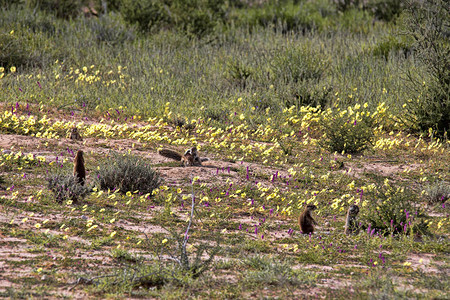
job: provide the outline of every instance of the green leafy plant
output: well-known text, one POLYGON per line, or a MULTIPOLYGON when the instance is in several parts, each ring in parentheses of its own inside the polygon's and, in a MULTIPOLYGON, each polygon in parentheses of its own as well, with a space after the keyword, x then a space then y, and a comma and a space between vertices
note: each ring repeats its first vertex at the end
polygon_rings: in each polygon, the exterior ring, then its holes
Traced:
POLYGON ((450 13, 450 9, 446 1, 438 0, 428 0, 424 1, 412 1, 407 8, 408 17, 407 20, 407 33, 414 41, 414 46, 417 51, 417 56, 425 66, 430 79, 428 85, 424 86, 423 75, 415 77, 409 76, 411 87, 420 97, 415 100, 409 101, 406 106, 406 115, 402 118, 407 120, 412 126, 418 128, 419 130, 426 131, 431 127, 439 135, 443 136, 449 129, 450 119, 450 42, 448 38, 448 29, 450 25, 450 21, 448 17, 450 13))
POLYGON ((443 203, 450 199, 450 185, 444 181, 440 181, 442 182, 437 182, 433 184, 429 185, 425 188, 425 197, 428 202, 428 203, 432 204, 437 203, 443 203))
POLYGON ((361 152, 367 148, 373 143, 374 135, 373 129, 374 130, 376 122, 372 114, 368 116, 366 113, 355 112, 350 108, 346 110, 334 111, 329 109, 322 114, 320 125, 324 133, 323 139, 319 140, 318 144, 332 152, 358 153, 361 152))
POLYGON ((365 193, 365 197, 368 198, 363 210, 364 211, 363 218, 365 224, 364 228, 371 234, 378 233, 384 235, 397 234, 426 233, 428 227, 423 218, 424 216, 423 210, 418 205, 414 205, 417 198, 411 190, 399 187, 395 188, 386 182, 383 184, 377 184, 375 188, 369 192, 365 193))
POLYGON ((299 47, 290 47, 281 52, 281 54, 275 57, 271 64, 271 74, 275 82, 279 81, 286 84, 287 83, 297 82, 309 80, 315 80, 320 79, 324 72, 325 68, 325 62, 318 56, 305 46, 299 47))
POLYGON ((411 42, 407 39, 396 36, 390 35, 384 38, 373 47, 372 52, 374 56, 384 57, 387 61, 391 53, 404 55, 406 57, 413 51, 411 42))
POLYGON ((225 18, 225 13, 223 9, 224 0, 197 0, 193 1, 181 0, 172 1, 162 0, 141 0, 137 1, 131 0, 126 0, 121 5, 121 11, 125 19, 131 23, 136 23, 141 30, 146 32, 170 28, 174 28, 196 37, 201 37, 209 34, 213 32, 215 27, 225 18))
POLYGON ((109 159, 99 166, 99 170, 96 171, 95 176, 97 185, 103 190, 110 190, 119 189, 122 193, 138 191, 143 194, 150 193, 161 184, 161 180, 159 174, 151 168, 146 161, 139 157, 133 155, 113 153, 109 155, 109 159))
POLYGON ((68 19, 73 18, 77 16, 81 13, 81 8, 83 4, 83 0, 30 0, 26 2, 31 9, 39 8, 41 10, 49 12, 55 14, 59 18, 68 19))
POLYGON ((112 46, 123 44, 125 42, 133 40, 135 36, 132 27, 128 29, 119 16, 113 13, 108 14, 110 15, 104 15, 99 20, 95 19, 89 20, 93 33, 99 43, 100 42, 105 43, 112 46))
POLYGON ((243 63, 238 61, 233 60, 227 63, 226 77, 230 82, 235 84, 244 89, 246 88, 248 79, 252 74, 253 73, 252 69, 243 63))

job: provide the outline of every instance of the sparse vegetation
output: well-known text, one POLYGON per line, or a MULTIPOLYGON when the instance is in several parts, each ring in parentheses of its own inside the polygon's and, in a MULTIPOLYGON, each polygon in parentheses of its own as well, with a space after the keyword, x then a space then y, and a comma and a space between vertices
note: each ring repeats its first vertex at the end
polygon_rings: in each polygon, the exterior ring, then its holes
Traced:
POLYGON ((450 177, 448 126, 448 12, 443 0, 404 1, 310 0, 197 0, 125 0, 48 0, 0 1, 0 260, 2 264, 0 297, 18 298, 261 299, 325 298, 340 299, 393 298, 444 299, 450 292, 447 280, 450 225, 448 200, 450 177), (201 166, 180 166, 180 162, 158 154, 159 149, 169 149, 181 153, 195 145, 202 157, 211 158, 201 166), (306 204, 318 207, 311 214, 317 223, 312 234, 300 234, 298 219, 306 204), (78 185, 69 170, 74 168, 73 157, 81 149, 84 153, 87 186, 78 185), (344 226, 348 207, 358 205, 358 232, 345 235, 344 226), (77 128, 83 140, 70 139, 72 128, 77 128))
POLYGON ((71 174, 59 173, 50 174, 47 178, 48 187, 53 193, 55 198, 58 203, 61 203, 66 200, 70 200, 75 203, 84 198, 90 192, 90 188, 86 186, 81 185, 76 177, 71 174))
POLYGON ((105 190, 119 190, 123 193, 139 191, 142 194, 147 194, 151 195, 154 189, 156 189, 162 183, 159 174, 144 160, 142 158, 130 155, 123 155, 115 153, 112 153, 104 163, 100 165, 98 170, 95 175, 96 181, 100 189, 105 190))

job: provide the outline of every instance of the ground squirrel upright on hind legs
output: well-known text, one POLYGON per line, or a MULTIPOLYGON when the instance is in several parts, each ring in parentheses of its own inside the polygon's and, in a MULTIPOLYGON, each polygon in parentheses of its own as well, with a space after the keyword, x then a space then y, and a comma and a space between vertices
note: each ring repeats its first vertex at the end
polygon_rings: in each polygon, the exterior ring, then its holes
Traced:
POLYGON ((78 150, 73 162, 74 164, 73 173, 74 177, 77 177, 77 181, 82 185, 86 184, 85 183, 86 175, 86 171, 84 163, 83 151, 82 150, 78 150))
POLYGON ((71 140, 75 140, 82 141, 83 140, 77 128, 78 127, 73 127, 71 130, 70 138, 71 140))
POLYGON ((308 204, 305 209, 301 214, 299 218, 299 222, 300 228, 302 233, 305 234, 313 233, 314 231, 314 225, 317 225, 317 222, 313 219, 311 215, 312 211, 316 210, 317 208, 316 206, 312 204, 308 204))
POLYGON ((345 234, 358 234, 359 232, 359 227, 356 218, 359 212, 359 208, 358 205, 351 205, 348 210, 346 219, 345 230, 345 234))

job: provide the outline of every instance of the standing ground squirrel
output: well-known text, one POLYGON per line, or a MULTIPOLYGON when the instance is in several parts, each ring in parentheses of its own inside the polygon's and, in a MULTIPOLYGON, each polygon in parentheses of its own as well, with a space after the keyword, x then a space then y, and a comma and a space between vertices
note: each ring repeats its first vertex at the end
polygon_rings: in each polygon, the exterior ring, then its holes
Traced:
POLYGON ((168 149, 162 149, 158 151, 159 154, 165 157, 173 159, 182 162, 183 166, 201 166, 203 161, 206 161, 210 159, 206 158, 201 158, 198 156, 198 152, 196 147, 192 147, 192 148, 186 150, 184 154, 182 155, 179 153, 175 151, 168 149))
POLYGON ((313 233, 314 231, 314 225, 317 225, 317 222, 312 218, 311 213, 313 211, 318 208, 314 204, 309 204, 301 214, 299 218, 299 222, 300 228, 302 233, 305 234, 313 233))
POLYGON ((72 140, 77 140, 82 141, 82 138, 79 132, 78 131, 77 127, 73 127, 71 131, 70 138, 72 140))
POLYGON ((78 150, 76 155, 74 159, 74 166, 73 173, 74 177, 77 177, 78 181, 81 185, 85 185, 86 171, 84 164, 83 152, 82 150, 78 150))
POLYGON ((358 234, 359 230, 359 228, 358 224, 356 220, 356 216, 358 215, 359 211, 359 207, 356 205, 351 205, 348 210, 345 227, 345 234, 358 234))

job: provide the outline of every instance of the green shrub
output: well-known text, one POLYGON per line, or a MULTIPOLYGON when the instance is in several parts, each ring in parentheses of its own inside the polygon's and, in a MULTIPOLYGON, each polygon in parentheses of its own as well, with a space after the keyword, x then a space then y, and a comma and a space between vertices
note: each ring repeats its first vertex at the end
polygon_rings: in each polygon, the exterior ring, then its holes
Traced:
POLYGON ((94 36, 98 42, 105 43, 109 45, 114 46, 122 44, 127 41, 132 41, 135 36, 132 29, 127 28, 127 26, 120 21, 120 16, 113 13, 109 14, 110 15, 105 15, 98 19, 93 19, 89 20, 92 31, 94 36))
POLYGON ((28 39, 26 34, 24 35, 16 33, 4 32, 0 34, 0 66, 4 67, 7 71, 12 66, 19 68, 25 66, 35 66, 39 64, 38 60, 33 54, 33 50, 28 39))
POLYGON ((244 89, 246 88, 249 77, 252 75, 253 71, 250 67, 241 62, 236 60, 232 60, 227 63, 225 76, 230 83, 235 84, 241 88, 244 89))
POLYGON ((443 203, 450 199, 450 186, 447 182, 442 181, 430 185, 425 188, 425 193, 426 191, 425 197, 428 202, 428 203, 432 204, 437 203, 443 203))
POLYGON ((38 8, 39 9, 51 13, 55 15, 59 18, 68 19, 73 18, 77 16, 81 13, 81 8, 83 4, 83 0, 27 0, 28 7, 32 9, 38 8))
POLYGON ((156 31, 163 29, 176 29, 193 36, 200 37, 212 33, 217 25, 223 21, 225 17, 225 12, 223 8, 224 0, 177 0, 173 1, 163 0, 126 0, 121 5, 121 11, 126 21, 137 24, 140 29, 147 32, 156 31))
POLYGON ((448 29, 450 25, 448 2, 441 0, 429 0, 421 1, 417 0, 411 2, 407 8, 407 24, 409 36, 414 40, 414 46, 417 52, 417 56, 425 66, 430 80, 428 88, 424 89, 422 82, 424 77, 422 73, 420 78, 409 77, 412 88, 418 93, 421 94, 421 98, 409 102, 406 108, 407 112, 405 117, 413 126, 417 126, 420 130, 425 131, 431 128, 436 131, 439 135, 443 136, 445 132, 449 130, 450 118, 450 41, 448 37, 448 29))
POLYGON ((258 26, 265 27, 273 27, 274 29, 283 33, 296 32, 306 33, 317 29, 321 30, 327 27, 330 23, 327 17, 336 13, 330 7, 326 1, 270 1, 266 4, 263 4, 262 7, 247 8, 240 11, 234 16, 238 25, 254 27, 258 26))
POLYGON ((354 108, 350 107, 345 110, 334 110, 329 109, 323 113, 320 122, 320 126, 324 133, 323 138, 319 140, 319 145, 327 149, 332 152, 358 153, 364 150, 373 143, 374 135, 373 131, 376 126, 376 122, 373 114, 368 116, 366 112, 360 112, 356 109, 360 106, 357 104, 354 108))
POLYGON ((363 7, 374 15, 376 19, 381 20, 388 22, 392 21, 400 15, 404 8, 404 1, 400 0, 372 0, 367 2, 363 7))
POLYGON ((308 47, 305 45, 300 46, 289 47, 283 51, 273 59, 270 66, 271 76, 273 78, 273 82, 280 82, 280 84, 296 83, 301 81, 312 80, 316 80, 321 78, 325 70, 325 61, 319 57, 308 47))
POLYGON ((335 5, 337 10, 341 12, 343 12, 347 11, 351 9, 360 8, 362 8, 362 1, 360 0, 333 0, 334 5, 335 5))
POLYGON ((389 35, 383 39, 379 42, 373 47, 372 52, 374 56, 384 57, 387 60, 390 54, 390 53, 401 54, 405 56, 405 57, 409 55, 412 51, 412 46, 410 42, 402 38, 397 36, 389 35))
POLYGON ((364 211, 363 218, 368 233, 379 233, 384 235, 397 234, 409 234, 412 232, 427 233, 427 226, 423 219, 423 210, 414 204, 417 197, 411 190, 399 187, 395 188, 386 183, 378 185, 371 191, 364 194, 368 202, 361 211, 364 211))
POLYGON ((114 153, 104 163, 100 165, 99 170, 96 171, 95 176, 97 184, 102 190, 110 190, 119 189, 122 193, 138 191, 143 194, 150 193, 162 183, 158 173, 151 168, 146 161, 139 157, 126 154, 125 155, 114 153))
POLYGON ((82 199, 91 191, 90 187, 82 185, 78 182, 78 178, 69 173, 54 173, 56 174, 51 174, 47 177, 48 187, 53 193, 58 203, 61 203, 66 200, 71 200, 75 203, 82 199))
POLYGON ((23 0, 0 0, 0 7, 3 9, 11 9, 16 8, 22 5, 23 0))
POLYGON ((370 12, 376 19, 385 21, 389 22, 399 16, 404 8, 403 1, 399 0, 373 0, 369 1, 365 0, 333 0, 337 10, 341 12, 345 12, 354 9, 364 10, 370 12))

